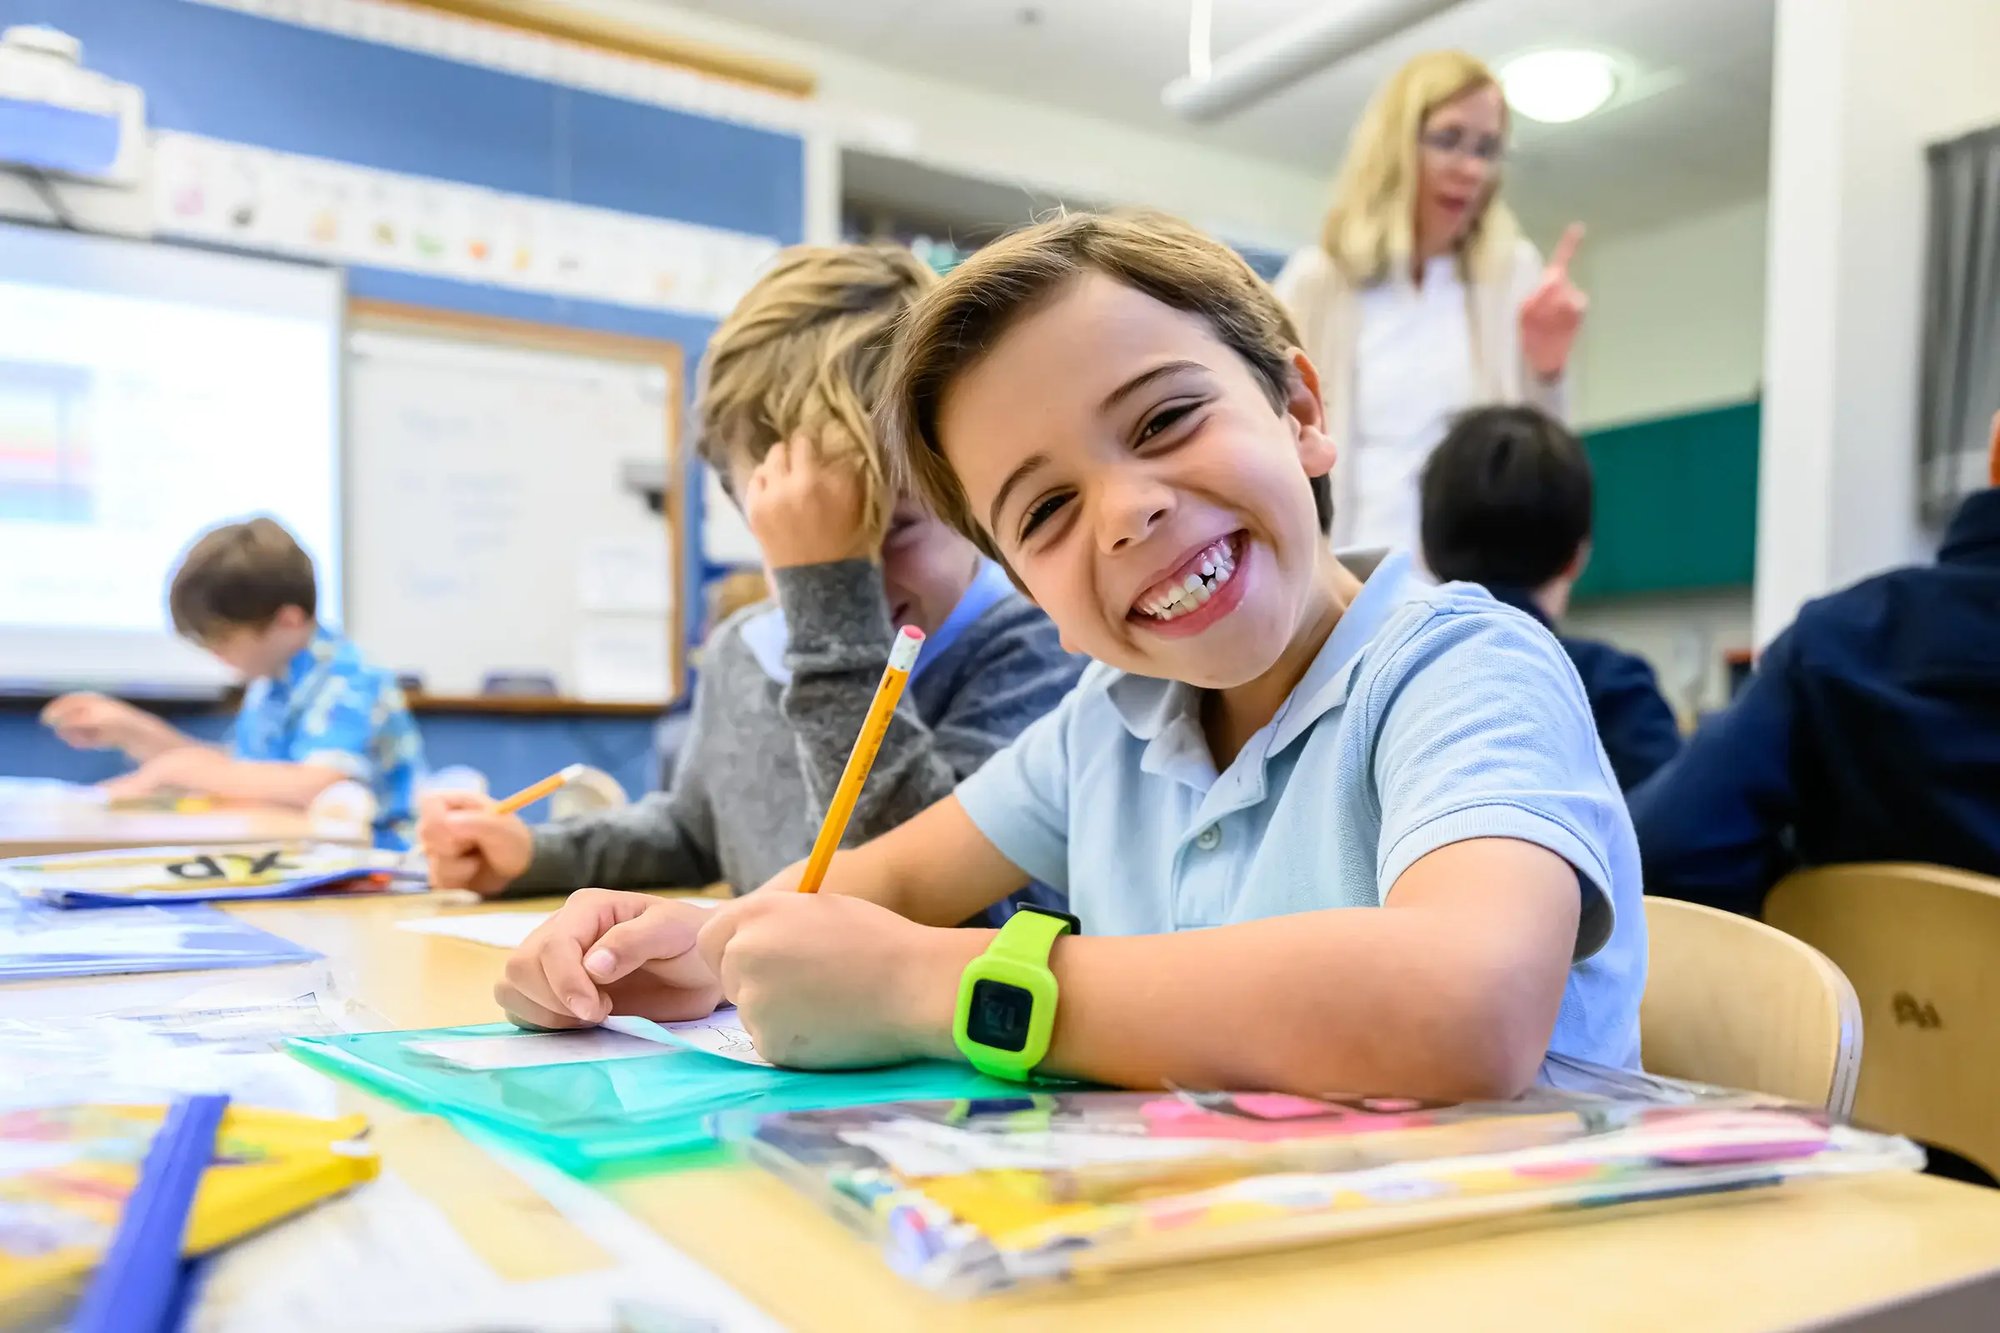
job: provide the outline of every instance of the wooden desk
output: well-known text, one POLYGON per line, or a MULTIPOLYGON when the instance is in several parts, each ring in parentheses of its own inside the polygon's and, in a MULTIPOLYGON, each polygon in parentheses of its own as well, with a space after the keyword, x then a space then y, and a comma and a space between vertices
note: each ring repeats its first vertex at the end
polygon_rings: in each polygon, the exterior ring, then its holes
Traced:
MULTIPOLYGON (((1449 1233, 1324 1247, 1196 1265, 1075 1289, 961 1305, 934 1300, 892 1275, 872 1251, 783 1185, 748 1167, 725 1166, 645 1177, 609 1186, 626 1208, 790 1326, 804 1330, 1118 1330, 1364 1327, 1676 1330, 1762 1329, 1843 1322, 1871 1307, 1894 1306, 1894 1321, 1919 1318, 1931 1298, 1981 1301, 2000 1309, 2000 1193, 1925 1177, 1896 1175, 1809 1183, 1778 1190, 1649 1205, 1449 1233)), ((232 909, 266 928, 323 951, 355 997, 397 1026, 453 1025, 497 1018, 489 995, 505 956, 495 948, 393 929, 395 920, 447 910, 425 898, 245 905, 232 909)), ((463 1191, 491 1189, 495 1208, 521 1191, 496 1168, 474 1165, 458 1171, 459 1207, 477 1212, 480 1202, 463 1191)), ((554 905, 537 900, 470 910, 507 910, 554 905)), ((388 1162, 398 1165, 398 1139, 388 1139, 388 1162)))
POLYGON ((22 812, 0 810, 0 858, 133 847, 193 844, 235 844, 306 839, 363 844, 371 840, 370 829, 352 824, 310 820, 302 811, 262 807, 241 807, 189 813, 88 809, 22 812))

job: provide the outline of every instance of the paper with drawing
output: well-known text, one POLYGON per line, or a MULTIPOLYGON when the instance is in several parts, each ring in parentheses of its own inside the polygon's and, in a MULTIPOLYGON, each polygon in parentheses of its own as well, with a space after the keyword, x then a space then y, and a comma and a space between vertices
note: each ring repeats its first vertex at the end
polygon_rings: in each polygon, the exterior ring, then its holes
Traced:
POLYGON ((720 1007, 707 1017, 690 1021, 660 1024, 643 1018, 620 1016, 608 1019, 603 1026, 617 1032, 703 1051, 739 1062, 768 1068, 773 1065, 759 1053, 733 1006, 720 1007))

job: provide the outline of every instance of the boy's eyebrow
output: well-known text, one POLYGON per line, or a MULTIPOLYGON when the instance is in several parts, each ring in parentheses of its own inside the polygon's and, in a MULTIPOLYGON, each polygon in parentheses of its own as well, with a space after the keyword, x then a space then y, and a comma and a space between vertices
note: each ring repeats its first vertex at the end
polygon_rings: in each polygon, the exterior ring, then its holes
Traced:
POLYGON ((1010 472, 999 488, 989 508, 988 530, 997 532, 999 515, 1006 499, 1014 487, 1050 462, 1049 456, 1043 451, 1031 455, 1010 472))
POLYGON ((1204 368, 1200 363, 1185 359, 1177 359, 1151 368, 1128 380, 1111 391, 1100 405, 1100 412, 1106 412, 1118 405, 1121 401, 1158 379, 1185 370, 1200 370, 1204 368))

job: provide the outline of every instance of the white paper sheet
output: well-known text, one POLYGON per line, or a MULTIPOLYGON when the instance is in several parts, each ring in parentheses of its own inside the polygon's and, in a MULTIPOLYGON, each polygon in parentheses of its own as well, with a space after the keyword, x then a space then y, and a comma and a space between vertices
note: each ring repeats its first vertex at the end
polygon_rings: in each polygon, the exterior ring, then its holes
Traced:
POLYGON ((407 1044, 406 1050, 432 1055, 469 1069, 493 1070, 624 1059, 661 1056, 661 1044, 620 1031, 596 1028, 562 1032, 521 1032, 489 1037, 447 1039, 407 1044))
POLYGON ((322 1116, 337 1113, 337 1089, 334 1081, 291 1058, 282 1047, 286 1037, 339 1033, 361 1018, 330 994, 253 984, 212 986, 167 1006, 85 1015, 0 1018, 0 1109, 80 1101, 162 1102, 180 1093, 227 1092, 238 1104, 322 1116))
MULTIPOLYGON (((518 948, 532 931, 553 914, 545 912, 482 912, 468 915, 443 915, 397 922, 398 928, 411 932, 457 938, 508 949, 518 948)), ((694 898, 681 899, 700 909, 714 909, 722 900, 694 898)))
POLYGON ((444 1333, 470 1329, 531 1328, 552 1333, 600 1333, 625 1326, 619 1312, 628 1306, 658 1316, 663 1326, 717 1333, 777 1333, 778 1326, 734 1290, 593 1190, 547 1167, 486 1147, 502 1165, 523 1178, 611 1256, 615 1266, 529 1282, 506 1282, 463 1240, 439 1208, 392 1173, 227 1249, 208 1265, 189 1324, 192 1333, 353 1333, 444 1333))
POLYGON ((500 912, 455 916, 441 916, 401 921, 396 924, 400 930, 456 938, 508 949, 518 948, 531 932, 554 913, 545 912, 500 912))

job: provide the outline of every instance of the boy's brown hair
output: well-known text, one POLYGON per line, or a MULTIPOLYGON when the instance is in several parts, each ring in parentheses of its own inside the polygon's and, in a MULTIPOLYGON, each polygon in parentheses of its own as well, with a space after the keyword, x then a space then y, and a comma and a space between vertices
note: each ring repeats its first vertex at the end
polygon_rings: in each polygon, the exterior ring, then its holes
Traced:
POLYGON ((183 636, 205 644, 236 628, 262 629, 286 606, 297 606, 309 617, 316 615, 316 579, 312 560, 288 530, 268 516, 216 526, 195 539, 172 577, 168 600, 174 629, 183 636))
MULTIPOLYGON (((915 306, 902 325, 878 415, 879 431, 902 483, 916 492, 937 515, 995 560, 1002 560, 996 544, 981 526, 941 448, 936 424, 945 393, 1013 326, 1087 272, 1098 272, 1177 310, 1198 316, 1252 368, 1274 409, 1282 409, 1292 389, 1291 352, 1301 344, 1290 317, 1273 292, 1237 253, 1179 219, 1154 212, 1069 213, 1012 233, 973 254, 915 306)), ((1325 476, 1310 478, 1321 530, 1331 521, 1331 489, 1325 476)))
POLYGON ((894 501, 871 417, 883 386, 895 325, 920 296, 935 285, 936 275, 909 250, 889 244, 789 248, 741 299, 711 337, 701 367, 697 391, 697 452, 726 479, 734 459, 758 463, 775 443, 803 433, 832 459, 850 462, 863 476, 867 532, 879 542, 894 501))

